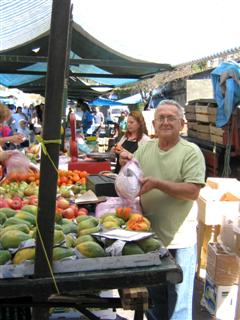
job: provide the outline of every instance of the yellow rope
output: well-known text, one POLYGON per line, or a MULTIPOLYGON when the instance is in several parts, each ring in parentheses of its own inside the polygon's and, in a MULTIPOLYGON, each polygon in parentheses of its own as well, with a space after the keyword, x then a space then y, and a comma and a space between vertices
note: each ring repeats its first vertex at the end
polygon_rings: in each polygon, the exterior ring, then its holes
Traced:
POLYGON ((46 145, 47 144, 61 144, 61 140, 60 139, 50 140, 45 140, 41 137, 43 136, 38 135, 37 134, 36 139, 41 145, 43 153, 48 157, 53 166, 57 173, 58 171, 58 170, 50 156, 47 150, 46 145))
MULTIPOLYGON (((53 143, 54 144, 61 144, 61 140, 60 139, 50 140, 44 140, 39 134, 38 136, 37 134, 36 139, 41 145, 43 153, 47 156, 57 173, 58 173, 58 170, 50 156, 47 150, 46 145, 47 144, 53 143)), ((46 259, 53 281, 57 294, 60 294, 60 292, 58 288, 56 280, 54 276, 53 270, 47 254, 46 248, 45 248, 43 240, 39 229, 37 221, 37 216, 36 218, 36 226, 39 237, 42 247, 43 251, 45 255, 46 259)))
POLYGON ((37 231, 39 236, 43 251, 45 255, 46 259, 51 275, 51 276, 53 280, 54 285, 58 295, 59 293, 60 295, 60 292, 58 288, 56 280, 54 276, 53 270, 49 259, 47 253, 46 248, 45 248, 43 240, 40 232, 39 229, 37 221, 37 216, 36 218, 36 225, 37 231))

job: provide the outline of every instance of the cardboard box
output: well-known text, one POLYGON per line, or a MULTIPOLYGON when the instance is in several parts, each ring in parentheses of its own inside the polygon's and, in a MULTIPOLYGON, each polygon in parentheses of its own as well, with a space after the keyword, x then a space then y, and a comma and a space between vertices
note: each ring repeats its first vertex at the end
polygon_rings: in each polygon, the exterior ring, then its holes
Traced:
POLYGON ((186 80, 186 91, 187 99, 186 99, 188 102, 193 101, 205 99, 207 102, 214 101, 214 95, 212 83, 211 79, 192 79, 190 80, 186 80))
POLYGON ((232 191, 230 190, 235 189, 235 184, 240 182, 237 179, 233 178, 222 178, 208 177, 206 181, 206 185, 211 187, 213 189, 228 189, 228 191, 232 191))
POLYGON ((223 217, 220 235, 220 239, 225 248, 227 248, 229 251, 234 252, 235 250, 235 242, 236 240, 234 236, 234 227, 236 224, 240 214, 239 212, 228 212, 228 214, 224 214, 223 217))
POLYGON ((207 199, 203 197, 200 195, 197 202, 198 202, 198 219, 202 222, 207 225, 221 225, 222 223, 224 213, 225 215, 229 212, 238 212, 239 208, 239 201, 222 201, 211 199, 207 199))
POLYGON ((206 225, 199 221, 198 223, 197 230, 197 245, 198 251, 197 249, 198 255, 197 272, 197 276, 201 278, 205 278, 206 272, 207 257, 208 245, 209 242, 217 242, 218 237, 220 233, 220 225, 206 225))
POLYGON ((233 215, 237 214, 240 210, 240 184, 237 179, 225 178, 208 178, 206 182, 206 186, 200 190, 200 195, 198 201, 198 219, 202 222, 207 225, 213 225, 222 224, 224 216, 233 215))
POLYGON ((238 288, 237 285, 224 286, 216 285, 212 279, 206 274, 203 297, 201 304, 208 310, 210 314, 216 317, 216 319, 222 320, 231 319, 231 320, 236 319, 235 315, 236 311, 238 288))
POLYGON ((240 260, 238 256, 234 253, 230 252, 226 252, 220 244, 215 242, 215 243, 208 243, 207 264, 206 269, 208 274, 215 284, 224 286, 227 285, 239 284, 240 272, 240 260))

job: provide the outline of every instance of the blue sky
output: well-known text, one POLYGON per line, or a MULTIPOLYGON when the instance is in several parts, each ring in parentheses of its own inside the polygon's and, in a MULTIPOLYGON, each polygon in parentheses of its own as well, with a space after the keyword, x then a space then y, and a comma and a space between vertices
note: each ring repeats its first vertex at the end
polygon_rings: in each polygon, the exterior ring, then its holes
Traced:
POLYGON ((199 1, 195 0, 150 0, 146 1, 132 0, 72 0, 74 20, 93 36, 105 44, 118 51, 132 57, 154 62, 175 64, 179 64, 200 58, 226 50, 240 46, 240 33, 239 22, 240 0, 203 0, 199 1))

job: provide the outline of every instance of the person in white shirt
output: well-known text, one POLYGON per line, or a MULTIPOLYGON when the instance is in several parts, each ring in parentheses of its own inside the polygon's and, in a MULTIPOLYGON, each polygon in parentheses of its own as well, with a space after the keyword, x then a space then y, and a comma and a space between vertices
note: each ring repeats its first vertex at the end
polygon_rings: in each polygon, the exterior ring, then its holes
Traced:
POLYGON ((20 119, 19 122, 19 126, 18 133, 19 133, 24 136, 25 140, 20 144, 20 147, 28 147, 29 145, 31 132, 29 128, 28 127, 28 122, 24 119, 20 119))
POLYGON ((19 127, 20 129, 19 122, 22 119, 27 120, 27 119, 26 115, 22 112, 22 107, 17 107, 16 112, 12 114, 11 120, 11 124, 10 125, 13 130, 14 131, 20 132, 19 131, 19 127))

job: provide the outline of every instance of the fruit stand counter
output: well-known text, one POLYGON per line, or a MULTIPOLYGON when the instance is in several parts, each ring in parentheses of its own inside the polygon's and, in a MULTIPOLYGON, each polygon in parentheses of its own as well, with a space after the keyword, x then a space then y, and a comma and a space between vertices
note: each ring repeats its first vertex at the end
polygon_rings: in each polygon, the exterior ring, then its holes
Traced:
MULTIPOLYGON (((111 289, 135 288, 153 286, 169 282, 172 283, 180 283, 182 280, 182 270, 169 255, 161 259, 160 265, 113 269, 111 270, 100 270, 55 274, 55 278, 60 295, 55 295, 56 291, 53 281, 51 277, 41 278, 28 277, 13 279, 0 279, 0 299, 1 307, 8 306, 47 306, 66 306, 74 307, 82 312, 88 307, 122 307, 120 298, 114 298, 106 300, 94 299, 92 294, 100 290, 111 289), (75 296, 76 300, 68 299, 75 296)), ((144 308, 137 302, 135 308, 135 319, 143 319, 143 312, 144 308)), ((89 319, 97 319, 90 316, 89 314, 89 319)))

